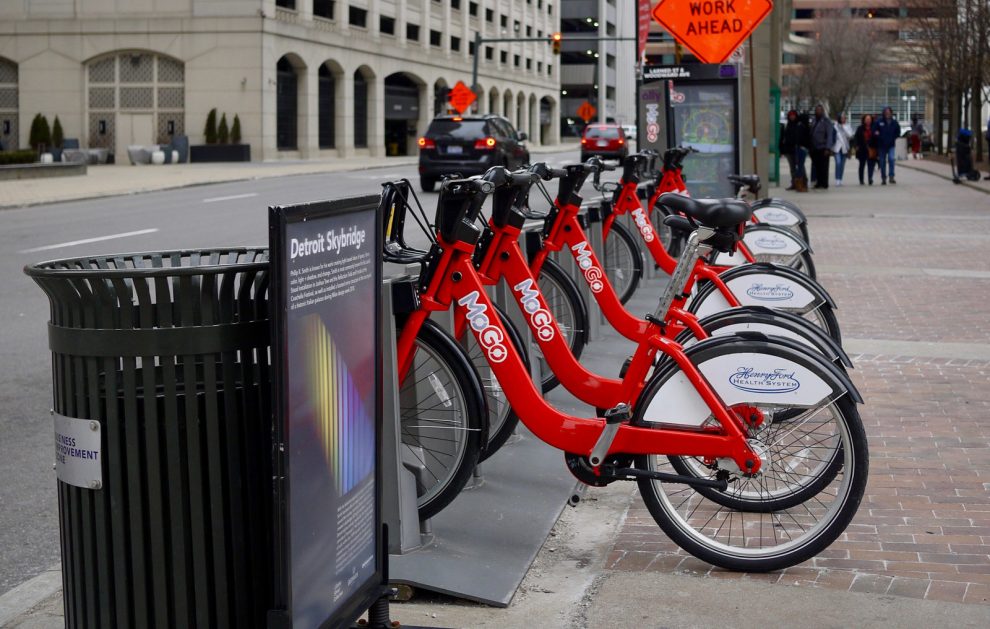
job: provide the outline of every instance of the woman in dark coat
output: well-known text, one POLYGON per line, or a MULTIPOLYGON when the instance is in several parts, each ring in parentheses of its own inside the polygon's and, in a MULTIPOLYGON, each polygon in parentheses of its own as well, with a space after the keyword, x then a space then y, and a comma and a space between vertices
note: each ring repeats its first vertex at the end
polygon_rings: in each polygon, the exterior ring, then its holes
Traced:
POLYGON ((786 157, 790 168, 792 183, 788 190, 793 190, 797 188, 806 188, 807 183, 805 167, 805 161, 807 153, 805 146, 807 142, 808 130, 807 126, 800 118, 797 111, 792 109, 787 113, 787 122, 781 134, 779 144, 780 154, 786 157))
POLYGON ((877 163, 879 139, 873 124, 873 118, 869 113, 862 116, 861 123, 854 133, 854 141, 856 156, 859 163, 858 173, 860 185, 864 185, 864 168, 867 168, 869 185, 873 185, 873 176, 877 163))

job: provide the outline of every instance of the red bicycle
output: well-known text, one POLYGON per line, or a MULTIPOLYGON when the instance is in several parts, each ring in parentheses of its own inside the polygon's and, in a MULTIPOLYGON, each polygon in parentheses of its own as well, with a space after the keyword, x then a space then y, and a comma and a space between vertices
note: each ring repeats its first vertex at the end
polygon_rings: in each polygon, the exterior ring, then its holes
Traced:
MULTIPOLYGON (((717 257, 697 261, 679 304, 701 318, 740 305, 763 306, 796 314, 811 321, 840 343, 842 337, 834 314, 835 302, 823 287, 808 276, 791 267, 758 262, 729 267, 715 262, 733 258, 742 259, 725 252, 717 252, 717 257)), ((667 274, 672 273, 678 261, 665 249, 650 217, 651 212, 644 208, 637 195, 639 172, 649 160, 648 156, 638 154, 626 159, 621 180, 614 190, 611 204, 605 206, 609 212, 603 222, 603 234, 606 244, 619 216, 630 215, 654 262, 667 274)), ((671 213, 681 213, 693 202, 690 198, 679 194, 659 191, 659 186, 650 201, 651 206, 662 206, 671 213)), ((765 227, 783 232, 780 228, 765 227)))
MULTIPOLYGON (((400 383, 421 374, 415 371, 421 333, 431 313, 446 313, 453 305, 456 321, 471 333, 521 421, 540 439, 564 452, 569 469, 583 482, 597 487, 619 480, 637 480, 644 500, 657 523, 678 545, 701 559, 729 569, 759 571, 780 569, 804 561, 821 551, 843 531, 857 509, 865 487, 868 458, 865 435, 855 405, 861 400, 848 379, 836 368, 792 341, 757 335, 711 338, 686 349, 661 335, 662 312, 649 319, 648 342, 640 344, 627 368, 628 398, 636 400, 634 412, 624 403, 595 418, 580 418, 560 412, 542 398, 486 293, 487 282, 475 268, 474 252, 482 231, 475 223, 485 200, 499 184, 533 182, 533 173, 507 175, 500 169, 481 178, 445 181, 440 190, 434 242, 420 260, 422 268, 413 306, 403 318, 397 346, 400 383), (833 478, 823 479, 814 498, 789 509, 738 511, 708 497, 705 491, 723 497, 731 482, 758 493, 765 480, 761 473, 774 452, 761 441, 769 434, 792 435, 800 429, 807 437, 799 475, 807 463, 824 472, 814 453, 822 448, 841 453, 842 465, 833 478), (668 456, 695 461, 711 472, 711 479, 669 470, 668 456), (772 421, 777 409, 802 410, 784 422, 772 421), (822 423, 824 412, 832 417, 822 423)), ((693 244, 725 248, 735 243, 734 229, 749 216, 745 204, 723 202, 705 207, 702 225, 689 237, 693 244)), ((551 316, 546 328, 554 330, 551 316)))

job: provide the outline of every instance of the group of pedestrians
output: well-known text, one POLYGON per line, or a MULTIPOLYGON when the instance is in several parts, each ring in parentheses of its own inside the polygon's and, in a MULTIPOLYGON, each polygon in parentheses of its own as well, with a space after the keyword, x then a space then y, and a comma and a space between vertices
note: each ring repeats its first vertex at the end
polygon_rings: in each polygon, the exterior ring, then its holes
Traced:
POLYGON ((860 185, 874 185, 874 170, 879 170, 882 185, 895 184, 895 141, 901 134, 901 128, 890 107, 886 107, 878 119, 869 114, 862 115, 860 124, 854 131, 843 113, 839 113, 834 121, 828 118, 822 105, 817 105, 812 116, 792 110, 788 112, 787 121, 781 134, 779 148, 782 155, 787 157, 793 179, 789 190, 807 191, 809 183, 816 189, 828 189, 831 157, 835 157, 835 186, 843 186, 844 172, 847 159, 854 154, 859 163, 858 176, 860 185), (805 166, 806 160, 810 154, 811 160, 810 178, 805 166))

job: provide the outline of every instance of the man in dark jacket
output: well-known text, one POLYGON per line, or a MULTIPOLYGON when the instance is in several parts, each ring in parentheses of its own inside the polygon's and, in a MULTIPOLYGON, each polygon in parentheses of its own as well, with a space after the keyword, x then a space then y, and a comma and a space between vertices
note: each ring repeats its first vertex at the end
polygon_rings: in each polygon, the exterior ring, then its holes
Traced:
POLYGON ((827 189, 829 180, 829 168, 831 149, 835 142, 835 129, 829 118, 825 116, 823 105, 818 104, 815 109, 815 113, 811 125, 812 161, 816 177, 816 183, 815 188, 822 189, 827 189))
POLYGON ((788 190, 799 189, 807 184, 804 162, 805 158, 804 147, 809 130, 801 120, 796 110, 789 110, 787 117, 787 122, 780 137, 779 146, 780 153, 787 158, 790 169, 792 182, 788 190))
POLYGON ((895 177, 895 143, 901 132, 899 124, 893 117, 891 107, 884 107, 881 118, 875 124, 877 135, 879 166, 883 186, 887 184, 888 176, 891 184, 896 184, 895 177))

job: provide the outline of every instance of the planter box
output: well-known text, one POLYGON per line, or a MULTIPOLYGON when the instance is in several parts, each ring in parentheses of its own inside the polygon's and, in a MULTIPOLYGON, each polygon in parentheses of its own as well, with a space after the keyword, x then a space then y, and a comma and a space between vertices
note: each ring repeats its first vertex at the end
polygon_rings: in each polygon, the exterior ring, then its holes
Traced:
POLYGON ((222 145, 218 144, 216 145, 196 145, 190 146, 190 162, 196 163, 207 162, 245 162, 250 160, 250 144, 232 144, 222 145))

